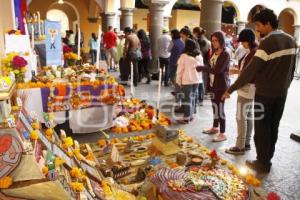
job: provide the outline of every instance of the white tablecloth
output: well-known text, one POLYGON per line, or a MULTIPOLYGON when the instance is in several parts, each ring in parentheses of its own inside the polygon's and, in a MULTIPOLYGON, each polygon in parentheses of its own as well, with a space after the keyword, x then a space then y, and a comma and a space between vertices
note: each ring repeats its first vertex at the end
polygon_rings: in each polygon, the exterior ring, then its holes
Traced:
MULTIPOLYGON (((106 129, 112 127, 114 106, 110 105, 105 105, 101 107, 96 107, 86 108, 78 110, 69 110, 69 121, 70 127, 74 133, 88 133, 95 132, 106 129)), ((41 91, 39 88, 33 88, 31 89, 26 89, 18 90, 18 95, 24 98, 25 100, 23 103, 25 109, 30 113, 33 111, 37 114, 38 120, 43 123, 45 122, 42 115, 43 111, 41 91)), ((54 112, 54 121, 57 125, 66 122, 66 111, 62 111, 60 112, 54 112)))

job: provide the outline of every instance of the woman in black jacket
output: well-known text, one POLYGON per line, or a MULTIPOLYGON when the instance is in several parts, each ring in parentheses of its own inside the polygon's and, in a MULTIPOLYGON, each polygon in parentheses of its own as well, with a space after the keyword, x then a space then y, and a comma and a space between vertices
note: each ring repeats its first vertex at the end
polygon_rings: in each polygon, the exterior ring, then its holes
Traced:
POLYGON ((213 33, 211 37, 213 52, 212 56, 210 60, 209 66, 198 66, 196 70, 210 73, 209 74, 209 83, 208 87, 213 94, 212 101, 212 105, 213 109, 214 117, 213 127, 205 130, 204 129, 203 133, 210 134, 217 134, 213 141, 215 142, 219 142, 223 141, 227 139, 225 135, 226 123, 226 119, 224 109, 224 105, 225 101, 222 98, 223 94, 229 87, 230 83, 229 74, 230 56, 225 47, 225 37, 223 32, 219 31, 213 33))

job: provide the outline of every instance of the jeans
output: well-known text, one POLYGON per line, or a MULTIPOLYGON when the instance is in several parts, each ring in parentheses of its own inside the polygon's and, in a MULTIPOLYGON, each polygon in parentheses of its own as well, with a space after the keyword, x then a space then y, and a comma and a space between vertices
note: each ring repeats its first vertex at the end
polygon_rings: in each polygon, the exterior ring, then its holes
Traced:
POLYGON ((164 70, 163 78, 164 84, 167 85, 168 85, 169 75, 169 58, 165 58, 159 57, 160 68, 161 68, 163 72, 164 70))
POLYGON ((91 57, 92 61, 93 66, 96 62, 97 52, 97 51, 98 50, 91 49, 90 52, 91 57))
POLYGON ((287 95, 282 95, 284 96, 274 98, 261 96, 256 94, 255 99, 255 129, 254 140, 256 148, 257 156, 257 160, 267 166, 271 166, 271 160, 274 154, 275 150, 275 145, 277 141, 278 135, 278 130, 280 122, 284 109, 287 95), (261 111, 261 106, 263 106, 263 111, 261 111))
POLYGON ((239 147, 240 149, 244 149, 246 145, 250 145, 251 136, 253 128, 253 99, 248 99, 241 96, 238 96, 237 103, 237 110, 236 114, 237 128, 238 134, 237 136, 236 147, 239 147))
POLYGON ((192 118, 194 111, 195 113, 196 107, 196 102, 197 94, 198 84, 194 84, 190 85, 182 85, 182 90, 184 94, 183 106, 184 110, 184 118, 192 118))
POLYGON ((220 124, 220 133, 225 133, 226 125, 226 118, 224 108, 224 104, 225 104, 224 100, 221 100, 223 93, 224 92, 216 92, 218 93, 213 93, 212 103, 213 111, 214 116, 213 127, 218 128, 220 124))

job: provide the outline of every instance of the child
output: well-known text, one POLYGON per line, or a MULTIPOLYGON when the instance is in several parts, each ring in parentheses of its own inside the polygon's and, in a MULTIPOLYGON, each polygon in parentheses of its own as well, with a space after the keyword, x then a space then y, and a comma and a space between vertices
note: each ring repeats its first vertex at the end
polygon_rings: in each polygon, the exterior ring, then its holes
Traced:
POLYGON ((183 107, 184 109, 184 117, 176 122, 186 124, 193 120, 193 114, 196 109, 196 105, 197 91, 199 83, 202 83, 202 73, 197 72, 196 66, 203 65, 203 59, 200 50, 197 46, 196 42, 188 38, 185 42, 185 48, 183 52, 178 61, 178 66, 176 76, 176 82, 184 93, 183 107))

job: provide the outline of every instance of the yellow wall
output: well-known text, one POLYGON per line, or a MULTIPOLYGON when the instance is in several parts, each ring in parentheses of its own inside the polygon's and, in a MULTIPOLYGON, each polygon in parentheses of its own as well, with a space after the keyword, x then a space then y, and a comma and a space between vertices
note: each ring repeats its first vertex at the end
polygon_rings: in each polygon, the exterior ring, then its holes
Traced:
MULTIPOLYGON (((13 22, 12 11, 12 7, 11 0, 1 0, 0 13, 0 61, 4 56, 4 34, 6 30, 14 29, 13 28, 13 22)), ((0 73, 1 75, 1 71, 0 69, 0 73)), ((1 66, 1 61, 0 64, 1 66)))
POLYGON ((282 30, 291 35, 294 35, 294 26, 293 28, 294 22, 294 17, 288 12, 282 12, 279 16, 279 27, 283 28, 282 29, 282 30))
MULTIPOLYGON (((187 25, 192 28, 200 25, 200 11, 179 10, 173 10, 171 15, 172 15, 170 19, 169 20, 169 26, 170 30, 174 28, 180 29, 186 25, 187 25)), ((149 12, 148 9, 135 9, 133 15, 133 24, 137 24, 137 29, 143 29, 147 31, 147 16, 149 12)))
POLYGON ((147 28, 147 16, 149 12, 149 10, 147 9, 135 9, 133 12, 133 25, 137 24, 137 29, 143 29, 147 32, 148 31, 147 28))
POLYGON ((171 14, 172 17, 170 19, 170 29, 174 29, 175 28, 180 29, 185 26, 187 25, 188 26, 191 28, 195 27, 200 25, 200 11, 182 10, 173 10, 171 14))
MULTIPOLYGON (((93 32, 98 32, 98 24, 102 22, 99 19, 97 23, 90 23, 88 20, 88 5, 89 0, 75 0, 69 1, 71 0, 67 1, 71 3, 76 7, 80 15, 80 28, 84 35, 84 49, 86 53, 89 50, 88 41, 90 39, 92 31, 93 32)), ((38 0, 32 0, 32 2, 29 6, 29 11, 33 13, 39 11, 41 15, 41 18, 44 19, 46 18, 46 14, 50 7, 53 3, 57 3, 57 0, 42 0, 44 1, 38 0)), ((62 4, 62 9, 60 10, 63 10, 63 6, 62 4)), ((72 27, 71 25, 70 30, 72 27)))

